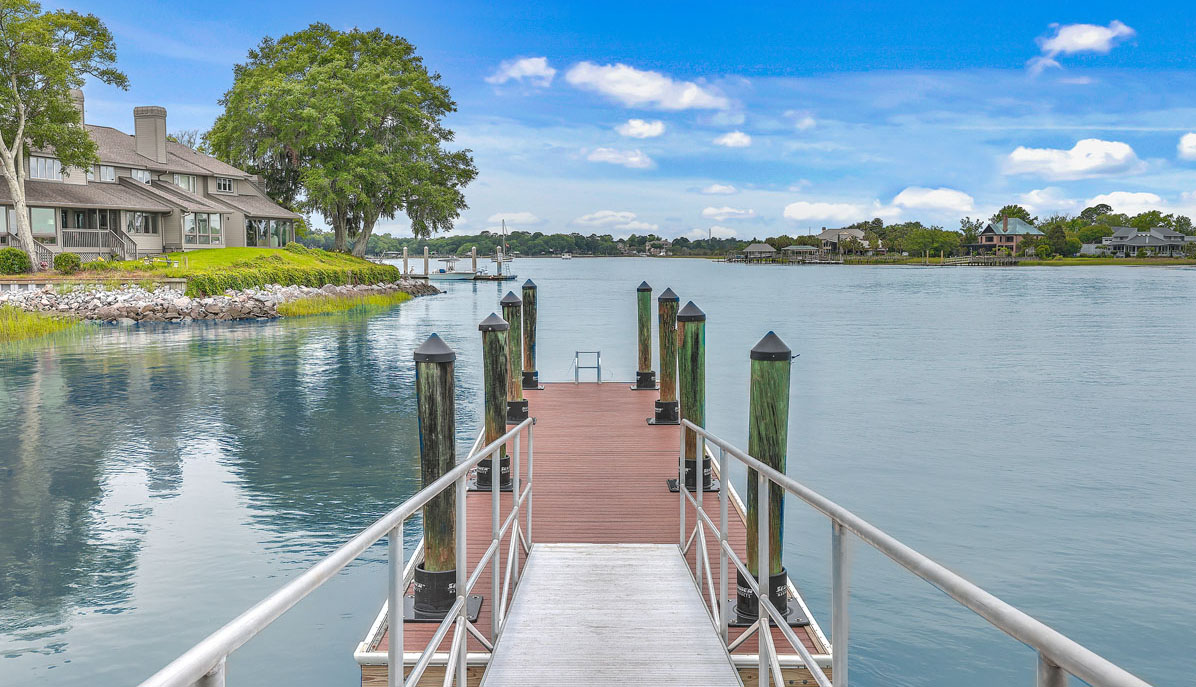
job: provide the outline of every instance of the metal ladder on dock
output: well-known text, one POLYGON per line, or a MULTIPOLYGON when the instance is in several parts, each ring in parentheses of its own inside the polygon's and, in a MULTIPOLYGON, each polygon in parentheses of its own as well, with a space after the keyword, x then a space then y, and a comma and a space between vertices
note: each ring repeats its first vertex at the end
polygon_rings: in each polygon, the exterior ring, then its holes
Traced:
POLYGON ((597 685, 649 684, 654 685, 741 685, 728 653, 713 625, 676 544, 545 544, 534 545, 503 630, 481 683, 483 687, 532 687, 576 684, 597 685))

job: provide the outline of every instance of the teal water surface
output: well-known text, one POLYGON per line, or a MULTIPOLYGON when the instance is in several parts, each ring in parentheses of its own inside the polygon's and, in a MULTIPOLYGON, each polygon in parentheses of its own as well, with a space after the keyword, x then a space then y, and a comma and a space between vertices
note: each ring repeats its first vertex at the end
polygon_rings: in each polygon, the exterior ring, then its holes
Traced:
MULTIPOLYGON (((539 366, 543 380, 564 380, 576 349, 601 349, 605 379, 631 380, 635 363, 635 288, 642 279, 693 300, 708 313, 708 427, 736 444, 746 444, 748 350, 770 328, 795 350, 788 472, 989 590, 1156 684, 1180 684, 1196 671, 1191 649, 1196 642, 1196 455, 1188 420, 1196 384, 1196 269, 1106 267, 992 269, 822 266, 742 266, 691 260, 517 260, 518 283, 446 283, 447 294, 412 301, 384 314, 241 323, 112 327, 82 341, 6 354, 0 367, 0 685, 128 685, 138 681, 335 547, 418 488, 412 350, 433 331, 458 350, 458 437, 464 446, 475 435, 481 396, 479 322, 526 276, 540 284, 539 366)), ((852 677, 860 685, 999 685, 1033 682, 1034 654, 857 542, 852 591, 852 677)), ((384 599, 385 549, 377 547, 231 658, 229 684, 352 685, 358 680, 352 654, 384 599)), ((791 500, 786 510, 786 565, 827 630, 829 526, 823 518, 791 500)))

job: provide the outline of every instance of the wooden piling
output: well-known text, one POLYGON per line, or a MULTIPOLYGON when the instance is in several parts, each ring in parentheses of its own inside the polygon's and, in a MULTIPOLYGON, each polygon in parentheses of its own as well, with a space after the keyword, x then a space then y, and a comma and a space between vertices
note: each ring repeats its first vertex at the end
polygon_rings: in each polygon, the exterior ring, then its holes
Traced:
MULTIPOLYGON (((510 369, 508 350, 508 333, 510 325, 496 314, 492 313, 478 325, 482 335, 484 387, 484 446, 499 440, 506 431, 507 400, 510 369)), ((493 467, 490 459, 484 459, 479 463, 476 474, 476 483, 479 490, 493 489, 493 467)), ((511 478, 508 457, 504 446, 499 451, 499 488, 509 487, 511 478)))
MULTIPOLYGON (((749 426, 748 453, 784 475, 786 470, 787 438, 792 350, 771 330, 752 350, 750 356, 749 426)), ((777 583, 771 584, 770 600, 776 603, 785 604, 783 587, 784 575, 783 558, 784 502, 784 489, 770 482, 768 519, 769 559, 768 563, 770 579, 777 578, 782 588, 778 594, 777 583)), ((747 484, 747 527, 748 541, 753 543, 748 546, 747 567, 754 577, 759 575, 758 552, 754 542, 758 541, 759 512, 758 476, 756 470, 748 469, 747 484)), ((785 611, 784 606, 778 606, 779 610, 785 611)))
MULTIPOLYGON (((522 299, 511 291, 500 300, 503 319, 510 325, 507 332, 509 368, 509 380, 520 379, 522 363, 521 336, 522 328, 521 319, 522 299)), ((509 382, 507 397, 507 423, 512 424, 520 422, 527 417, 527 402, 523 399, 522 384, 509 382)))
MULTIPOLYGON (((679 331, 678 372, 680 417, 701 427, 705 427, 705 332, 706 314, 691 301, 676 314, 679 331)), ((699 448, 697 433, 682 430, 684 437, 685 484, 687 489, 695 490, 699 448)), ((711 487, 711 472, 709 460, 701 455, 702 475, 701 489, 708 491, 711 487)))
MULTIPOLYGON (((416 374, 418 430, 420 452, 421 486, 427 488, 456 465, 455 440, 454 373, 455 352, 436 334, 432 334, 414 353, 416 374)), ((429 501, 423 508, 423 520, 425 545, 423 569, 432 573, 455 570, 455 490, 446 489, 429 501)))
POLYGON ((403 266, 402 275, 407 278, 408 274, 408 247, 404 245, 402 253, 403 266))
POLYGON ((425 244, 423 253, 424 271, 424 276, 427 277, 430 275, 430 266, 429 247, 425 244))
POLYGON ((476 275, 478 270, 477 259, 477 246, 472 246, 471 250, 472 272, 476 275))
POLYGON ((658 298, 660 366, 660 390, 659 399, 656 404, 656 414, 654 419, 649 421, 653 424, 678 424, 678 408, 676 378, 677 366, 677 341, 676 320, 679 298, 669 287, 658 298))
POLYGON ((636 380, 636 384, 632 389, 641 390, 656 390, 655 373, 652 369, 651 338, 651 296, 652 288, 645 280, 637 288, 637 326, 638 354, 636 380))
POLYGON ((522 285, 522 331, 523 335, 522 348, 522 377, 521 382, 523 389, 539 389, 538 374, 536 367, 536 333, 538 312, 537 293, 537 285, 529 279, 522 285))

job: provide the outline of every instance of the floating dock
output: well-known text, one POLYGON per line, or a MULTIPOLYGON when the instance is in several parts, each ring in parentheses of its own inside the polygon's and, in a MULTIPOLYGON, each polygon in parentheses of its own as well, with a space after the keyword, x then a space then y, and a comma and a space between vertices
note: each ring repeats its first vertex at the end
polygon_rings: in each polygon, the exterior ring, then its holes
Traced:
MULTIPOLYGON (((619 576, 621 592, 630 596, 643 584, 657 585, 656 594, 636 615, 624 615, 625 605, 611 603, 610 588, 600 588, 600 580, 613 580, 585 573, 545 575, 535 569, 538 547, 560 544, 668 545, 680 571, 678 494, 669 491, 665 480, 678 474, 679 426, 649 425, 644 420, 653 415, 657 394, 632 390, 620 383, 548 383, 543 389, 524 391, 535 418, 534 493, 532 520, 532 554, 512 605, 507 632, 518 628, 518 641, 505 635, 496 648, 494 662, 509 651, 531 662, 537 646, 564 656, 557 648, 579 637, 588 637, 595 658, 620 637, 637 636, 642 656, 663 659, 671 652, 671 640, 657 616, 679 611, 670 598, 684 596, 686 585, 692 601, 704 608, 692 578, 696 548, 691 546, 686 559, 690 576, 661 576, 645 561, 637 573, 625 566, 619 576), (524 585, 537 584, 537 594, 549 593, 560 602, 554 615, 538 624, 519 610, 532 596, 524 585)), ((361 667, 362 687, 380 687, 387 684, 388 630, 385 607, 354 655, 361 667)), ((491 542, 491 492, 468 493, 467 568, 473 570, 491 542)), ((729 659, 715 626, 704 612, 689 630, 695 643, 687 655, 690 663, 729 659), (705 645, 711 654, 698 657, 694 652, 705 645)), ((792 629, 829 675, 830 650, 828 641, 795 588, 790 588, 791 598, 811 624, 792 629)), ((786 684, 816 684, 797 655, 783 652, 788 643, 776 627, 771 630, 786 684)), ((404 653, 408 670, 433 637, 437 623, 406 623, 404 630, 404 653)), ((472 636, 468 643, 469 684, 541 684, 527 674, 527 682, 481 681, 489 655, 485 647, 472 636)), ((746 560, 747 542, 743 503, 726 480, 730 490, 729 541, 746 560)), ((489 641, 493 603, 489 563, 472 591, 485 597, 476 625, 489 641)), ((754 640, 739 645, 729 660, 746 684, 755 679, 757 659, 754 640)), ((420 684, 441 685, 450 643, 446 636, 420 684)), ((636 675, 623 673, 607 684, 675 684, 657 681, 645 667, 636 675)), ((710 560, 718 561, 718 544, 712 536, 706 543, 710 560)), ((717 510, 717 494, 706 493, 707 507, 717 510)), ((511 509, 511 494, 503 493, 502 513, 511 509)), ((717 684, 708 672, 703 681, 676 684, 717 684)), ((607 662, 602 666, 589 666, 596 671, 618 669, 607 662)), ((732 627, 729 631, 731 642, 745 629, 732 627)), ((653 562, 668 558, 654 549, 653 562)), ((498 549, 508 551, 509 534, 498 549)), ((569 684, 566 679, 542 684, 569 684)))

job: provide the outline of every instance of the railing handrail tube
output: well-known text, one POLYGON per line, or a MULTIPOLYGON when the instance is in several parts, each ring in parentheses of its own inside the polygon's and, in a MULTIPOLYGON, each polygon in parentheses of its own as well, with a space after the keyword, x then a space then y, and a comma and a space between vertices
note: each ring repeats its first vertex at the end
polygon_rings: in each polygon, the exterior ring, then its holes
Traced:
POLYGON ((987 620, 993 626, 1043 654, 1062 669, 1095 687, 1151 687, 1148 683, 1031 616, 1007 603, 930 558, 913 549, 840 505, 772 468, 688 420, 682 419, 682 426, 695 432, 839 524, 878 551, 987 620))
POLYGON ((190 649, 141 683, 139 687, 165 687, 190 685, 200 679, 229 655, 333 576, 421 508, 441 491, 452 486, 481 461, 533 423, 529 417, 506 432, 503 436, 470 455, 441 477, 377 520, 323 559, 249 609, 210 634, 190 649))

